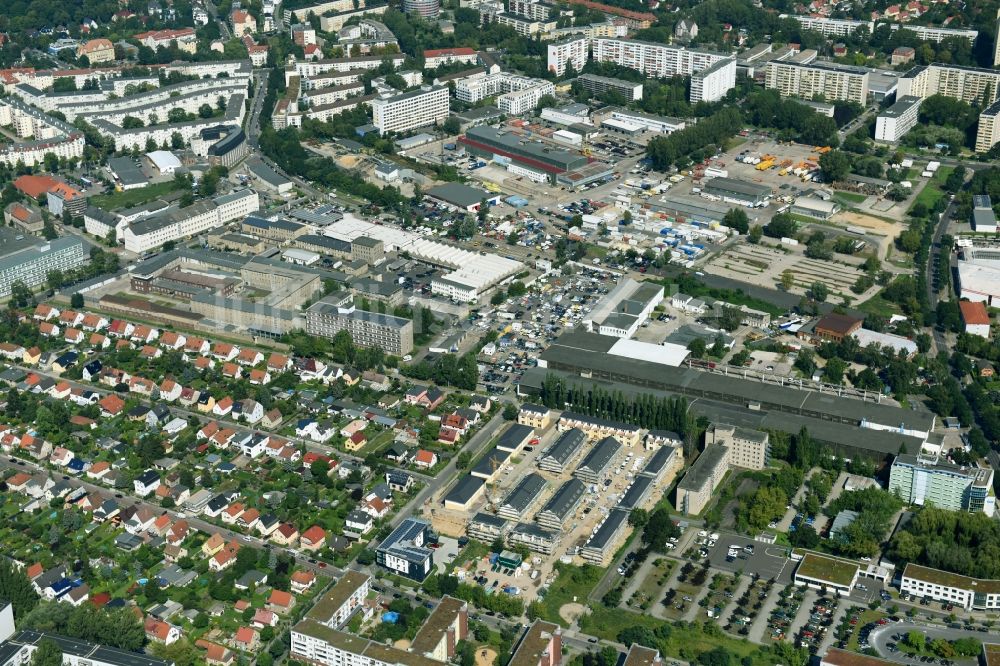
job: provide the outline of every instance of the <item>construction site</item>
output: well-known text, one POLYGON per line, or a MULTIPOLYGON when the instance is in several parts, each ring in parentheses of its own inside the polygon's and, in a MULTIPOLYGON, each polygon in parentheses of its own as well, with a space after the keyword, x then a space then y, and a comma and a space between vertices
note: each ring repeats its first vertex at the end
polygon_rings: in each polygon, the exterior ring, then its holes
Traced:
POLYGON ((572 414, 561 421, 557 418, 537 429, 521 423, 511 424, 459 480, 432 498, 424 512, 436 531, 456 537, 467 536, 490 545, 500 538, 508 548, 527 556, 515 566, 496 566, 484 560, 470 562, 458 574, 490 589, 515 590, 529 603, 551 576, 556 561, 606 566, 629 533, 628 514, 634 508, 651 509, 663 496, 683 466, 683 453, 674 434, 651 434, 630 426, 594 420, 575 421, 572 414))

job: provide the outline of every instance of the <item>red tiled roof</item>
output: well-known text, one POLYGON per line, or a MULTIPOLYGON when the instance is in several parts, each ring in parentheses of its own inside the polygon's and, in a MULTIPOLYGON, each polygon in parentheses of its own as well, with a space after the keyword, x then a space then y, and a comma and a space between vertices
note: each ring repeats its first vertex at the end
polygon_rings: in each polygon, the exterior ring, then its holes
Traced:
POLYGON ((963 321, 968 325, 987 325, 990 323, 988 313, 984 304, 980 302, 963 301, 959 301, 959 305, 963 321))

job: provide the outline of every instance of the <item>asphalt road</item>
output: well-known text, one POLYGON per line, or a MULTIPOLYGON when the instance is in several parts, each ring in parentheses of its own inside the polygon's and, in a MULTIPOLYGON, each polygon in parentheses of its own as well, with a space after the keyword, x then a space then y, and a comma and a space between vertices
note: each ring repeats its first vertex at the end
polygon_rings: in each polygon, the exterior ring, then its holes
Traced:
MULTIPOLYGON (((924 635, 928 643, 940 638, 951 640, 970 637, 979 640, 996 640, 996 633, 992 633, 923 624, 919 625, 906 622, 890 623, 873 629, 869 637, 869 644, 884 658, 902 664, 914 665, 921 663, 919 659, 910 658, 899 652, 890 652, 887 647, 888 643, 893 642, 892 635, 897 634, 906 634, 912 630, 924 635)), ((977 658, 958 658, 954 660, 957 664, 977 664, 977 658)))

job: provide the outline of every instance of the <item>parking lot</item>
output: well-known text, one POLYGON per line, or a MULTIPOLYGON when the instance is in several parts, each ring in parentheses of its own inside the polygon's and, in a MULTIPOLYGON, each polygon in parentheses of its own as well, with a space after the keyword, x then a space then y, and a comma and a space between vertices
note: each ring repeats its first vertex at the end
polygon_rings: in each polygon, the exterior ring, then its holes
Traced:
POLYGON ((745 574, 756 574, 766 580, 774 580, 780 585, 791 583, 795 564, 788 557, 788 547, 764 544, 748 538, 722 534, 714 546, 705 548, 710 566, 715 569, 732 572, 741 571, 745 574), (736 546, 739 552, 737 556, 730 557, 730 546, 736 546), (749 553, 745 551, 746 546, 753 547, 753 552, 749 553))

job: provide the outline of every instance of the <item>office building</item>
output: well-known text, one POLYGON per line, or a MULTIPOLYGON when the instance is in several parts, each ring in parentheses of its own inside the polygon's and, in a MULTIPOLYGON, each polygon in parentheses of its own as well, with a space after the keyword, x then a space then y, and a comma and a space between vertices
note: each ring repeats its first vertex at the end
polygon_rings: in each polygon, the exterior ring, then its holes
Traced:
POLYGON ((925 98, 939 94, 961 100, 971 104, 981 104, 987 92, 985 103, 991 106, 998 98, 998 88, 1000 88, 1000 71, 987 69, 937 63, 914 67, 899 78, 897 86, 897 97, 914 96, 925 98))
POLYGON ((828 101, 852 101, 862 105, 866 103, 869 91, 869 74, 866 69, 841 66, 833 66, 821 63, 803 64, 786 61, 771 61, 766 65, 765 88, 778 90, 783 97, 796 97, 809 100, 821 95, 828 101))
POLYGON ((617 38, 598 38, 593 42, 593 58, 595 62, 611 62, 623 67, 634 69, 652 77, 667 78, 674 76, 689 76, 695 72, 709 67, 720 61, 729 58, 728 54, 687 48, 679 46, 617 38))
POLYGON ((547 44, 547 66, 549 71, 561 77, 565 74, 567 67, 571 67, 575 72, 579 72, 586 63, 589 55, 589 40, 584 37, 574 37, 564 40, 547 44))
POLYGON ((729 91, 735 87, 736 77, 736 58, 730 57, 718 61, 692 74, 689 101, 693 104, 700 102, 714 102, 722 99, 729 91))
POLYGON ((408 517, 376 548, 376 563, 406 578, 421 581, 433 570, 433 550, 427 544, 431 525, 425 521, 408 517))
POLYGON ((379 347, 388 354, 402 356, 411 352, 413 348, 413 325, 411 320, 380 313, 358 310, 350 300, 339 304, 323 301, 318 301, 306 311, 306 329, 311 334, 333 339, 341 330, 349 332, 355 345, 362 347, 379 347))
POLYGON ((711 498, 713 492, 721 482, 729 468, 728 461, 728 448, 723 445, 707 446, 688 470, 677 486, 675 507, 685 515, 698 515, 705 509, 711 498))
POLYGON ((16 282, 23 282, 28 288, 35 289, 45 284, 47 276, 51 271, 69 271, 79 268, 90 259, 82 240, 74 236, 66 236, 37 244, 0 256, 0 299, 11 296, 11 287, 16 282))
POLYGON ((898 99, 898 101, 878 115, 876 121, 875 140, 880 142, 897 143, 917 122, 922 98, 914 96, 906 96, 898 99))
POLYGON ((574 80, 582 87, 596 97, 600 97, 608 92, 619 95, 628 101, 637 101, 642 99, 643 93, 643 84, 591 74, 582 74, 574 80))
POLYGON ((381 135, 393 132, 402 133, 418 128, 442 123, 449 115, 449 101, 448 88, 444 86, 435 86, 391 96, 379 97, 372 101, 373 123, 381 135))
POLYGON ((977 131, 975 150, 980 153, 988 152, 998 143, 1000 143, 1000 98, 982 111, 979 116, 977 131))
POLYGON ((992 492, 993 470, 988 467, 961 467, 940 459, 935 456, 900 454, 894 460, 890 471, 889 492, 898 494, 904 501, 914 505, 930 504, 940 509, 953 511, 982 512, 992 516, 995 509, 995 498, 992 492))
POLYGON ((710 445, 722 445, 729 449, 727 461, 729 465, 752 470, 761 470, 767 467, 770 461, 770 445, 768 433, 760 431, 730 425, 716 424, 706 432, 706 448, 710 445))
POLYGON ((417 15, 424 19, 433 19, 437 17, 440 11, 440 0, 403 0, 403 8, 405 13, 412 13, 417 15))
POLYGON ((874 28, 874 21, 867 21, 798 15, 789 16, 798 21, 802 29, 820 32, 825 36, 845 37, 852 34, 860 28, 866 28, 870 35, 874 28))
POLYGON ((1000 609, 1000 580, 979 579, 908 563, 905 568, 900 579, 900 592, 921 599, 926 598, 932 601, 952 604, 967 611, 989 611, 995 613, 1000 609))

